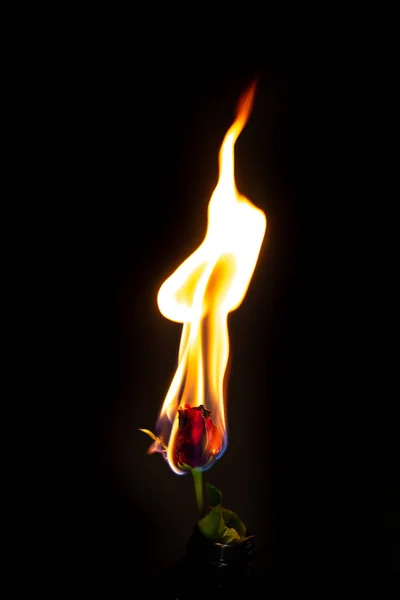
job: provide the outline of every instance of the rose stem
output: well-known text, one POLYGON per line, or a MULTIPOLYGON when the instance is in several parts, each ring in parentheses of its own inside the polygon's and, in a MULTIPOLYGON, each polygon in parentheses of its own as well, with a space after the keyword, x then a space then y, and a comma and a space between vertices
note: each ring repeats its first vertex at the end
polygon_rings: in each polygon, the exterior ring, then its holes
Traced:
POLYGON ((200 515, 203 511, 203 484, 202 471, 198 469, 192 469, 191 472, 192 472, 195 490, 197 505, 200 515))

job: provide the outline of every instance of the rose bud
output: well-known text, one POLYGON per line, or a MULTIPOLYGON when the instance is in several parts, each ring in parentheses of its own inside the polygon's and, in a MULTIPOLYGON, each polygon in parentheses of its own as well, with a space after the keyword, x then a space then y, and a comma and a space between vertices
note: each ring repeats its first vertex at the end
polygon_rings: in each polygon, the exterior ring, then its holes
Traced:
POLYGON ((198 469, 205 470, 209 468, 217 458, 223 447, 223 435, 221 431, 213 422, 211 418, 212 411, 205 409, 203 405, 191 408, 189 404, 185 404, 183 408, 178 408, 178 416, 179 420, 178 431, 175 437, 173 450, 174 462, 182 469, 198 469))

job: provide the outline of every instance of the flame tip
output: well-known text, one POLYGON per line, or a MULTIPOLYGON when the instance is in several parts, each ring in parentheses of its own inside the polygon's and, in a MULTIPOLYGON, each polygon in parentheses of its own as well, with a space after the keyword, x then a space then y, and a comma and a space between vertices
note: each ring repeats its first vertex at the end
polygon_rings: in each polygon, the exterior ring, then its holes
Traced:
POLYGON ((258 82, 258 78, 257 76, 253 78, 240 96, 237 105, 237 117, 243 116, 245 123, 250 115, 254 102, 255 95, 258 82))

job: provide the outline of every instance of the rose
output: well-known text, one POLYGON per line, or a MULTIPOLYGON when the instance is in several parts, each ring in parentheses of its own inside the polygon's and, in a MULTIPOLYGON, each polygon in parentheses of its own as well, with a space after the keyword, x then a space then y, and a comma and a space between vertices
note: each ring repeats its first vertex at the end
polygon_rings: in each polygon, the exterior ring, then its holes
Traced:
POLYGON ((205 409, 203 405, 191 408, 189 404, 185 404, 183 408, 178 408, 178 415, 179 419, 178 430, 174 440, 173 453, 174 462, 180 469, 196 469, 205 470, 209 468, 218 457, 223 447, 223 435, 221 431, 213 422, 211 418, 212 411, 205 409))
POLYGON ((169 449, 172 455, 170 460, 175 466, 184 471, 192 471, 194 477, 202 471, 209 469, 222 452, 224 448, 224 436, 222 431, 211 419, 212 411, 207 409, 203 405, 192 407, 187 404, 178 409, 178 425, 177 430, 167 446, 164 441, 162 435, 158 436, 146 429, 139 429, 150 436, 154 441, 148 453, 161 452, 168 461, 169 449))

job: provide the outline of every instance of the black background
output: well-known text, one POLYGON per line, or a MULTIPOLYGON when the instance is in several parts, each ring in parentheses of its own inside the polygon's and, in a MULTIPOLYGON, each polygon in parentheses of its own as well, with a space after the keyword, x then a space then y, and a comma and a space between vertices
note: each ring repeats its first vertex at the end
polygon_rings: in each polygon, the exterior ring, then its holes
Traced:
MULTIPOLYGON (((323 591, 349 581, 370 585, 374 573, 391 575, 395 572, 396 500, 394 488, 370 510, 371 498, 359 481, 372 464, 365 457, 371 451, 360 432, 365 407, 360 389, 359 360, 354 360, 363 313, 352 293, 358 282, 354 267, 359 256, 347 253, 355 234, 349 218, 361 201, 351 182, 358 112, 354 93, 359 84, 348 55, 344 61, 336 46, 327 51, 320 40, 309 40, 305 30, 293 35, 283 27, 277 33, 273 20, 254 10, 217 19, 213 12, 189 15, 158 10, 147 18, 123 5, 97 2, 81 44, 68 53, 59 116, 65 141, 61 155, 65 204, 54 226, 53 237, 66 233, 65 262, 55 268, 62 276, 61 299, 65 345, 58 359, 66 369, 61 387, 68 391, 58 423, 69 424, 64 450, 68 465, 62 475, 62 508, 56 518, 55 537, 69 549, 62 557, 65 582, 115 594, 147 585, 182 553, 197 517, 191 477, 176 477, 159 456, 147 456, 148 439, 136 429, 153 427, 176 365, 180 327, 162 318, 155 301, 160 284, 200 243, 205 233, 207 204, 217 180, 217 154, 224 135, 234 116, 237 99, 255 76, 258 84, 252 115, 236 146, 236 180, 239 189, 267 214, 268 226, 259 259, 245 302, 230 318, 231 360, 228 390, 229 449, 205 476, 223 491, 225 504, 236 510, 258 538, 254 571, 268 587, 323 591), (386 517, 386 539, 380 538, 377 517, 386 517), (365 567, 372 554, 377 555, 370 570, 365 567)), ((395 435, 386 437, 387 486, 393 488, 397 449, 395 435)))

